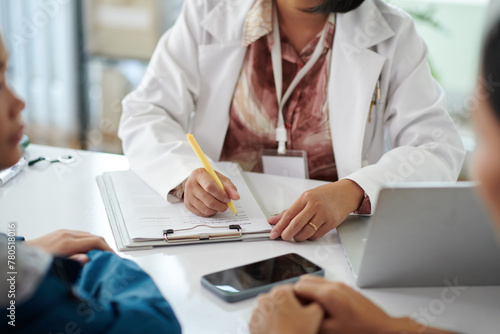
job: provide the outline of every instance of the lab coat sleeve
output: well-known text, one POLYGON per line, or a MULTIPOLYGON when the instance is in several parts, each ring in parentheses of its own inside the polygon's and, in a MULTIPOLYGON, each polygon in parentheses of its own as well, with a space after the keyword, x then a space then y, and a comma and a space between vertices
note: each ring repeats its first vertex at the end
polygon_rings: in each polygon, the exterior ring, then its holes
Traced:
POLYGON ((398 40, 395 44, 393 60, 387 63, 390 67, 385 73, 389 75, 388 93, 383 114, 384 130, 389 137, 391 148, 376 162, 345 177, 354 181, 363 188, 371 200, 373 209, 375 209, 380 189, 383 185, 400 182, 437 181, 456 181, 461 170, 465 157, 465 151, 458 131, 453 121, 447 112, 444 92, 433 78, 428 63, 428 49, 416 31, 413 22, 408 19, 400 27, 401 31, 397 36, 398 40))
POLYGON ((148 67, 147 72, 140 86, 123 100, 123 112, 119 129, 119 136, 122 140, 124 153, 128 157, 131 169, 163 197, 171 201, 175 199, 167 194, 188 177, 193 170, 202 166, 186 139, 191 115, 194 110, 199 91, 199 73, 197 57, 201 33, 200 25, 203 1, 187 0, 176 24, 162 37, 148 67))

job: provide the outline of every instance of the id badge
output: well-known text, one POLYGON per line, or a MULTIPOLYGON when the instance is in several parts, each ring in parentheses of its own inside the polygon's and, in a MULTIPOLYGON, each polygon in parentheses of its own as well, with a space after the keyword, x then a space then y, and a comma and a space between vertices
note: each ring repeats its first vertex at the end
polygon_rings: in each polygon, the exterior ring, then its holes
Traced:
POLYGON ((262 150, 262 160, 263 172, 266 174, 283 176, 307 179, 309 179, 307 157, 307 152, 300 150, 287 150, 286 155, 278 154, 277 150, 269 149, 262 150))

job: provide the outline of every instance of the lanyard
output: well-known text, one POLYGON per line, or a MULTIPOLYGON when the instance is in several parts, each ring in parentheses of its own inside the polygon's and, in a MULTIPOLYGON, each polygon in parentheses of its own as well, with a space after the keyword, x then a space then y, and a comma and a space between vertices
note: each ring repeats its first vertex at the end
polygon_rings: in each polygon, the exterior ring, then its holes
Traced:
MULTIPOLYGON (((271 51, 273 72, 278 104, 278 125, 276 131, 276 140, 278 143, 278 154, 286 154, 286 144, 288 135, 284 120, 283 109, 287 101, 298 84, 312 68, 321 56, 324 46, 324 42, 326 38, 327 25, 325 25, 315 49, 309 60, 297 74, 291 83, 284 95, 282 94, 283 84, 282 63, 281 42, 279 30, 278 15, 276 5, 274 11, 273 44, 271 51)), ((328 22, 335 23, 335 16, 332 12, 328 18, 328 22)))

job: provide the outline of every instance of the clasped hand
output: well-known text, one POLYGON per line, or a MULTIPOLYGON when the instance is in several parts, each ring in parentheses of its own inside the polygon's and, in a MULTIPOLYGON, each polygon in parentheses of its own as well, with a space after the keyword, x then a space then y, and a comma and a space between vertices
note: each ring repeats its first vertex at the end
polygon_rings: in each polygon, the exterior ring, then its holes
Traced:
POLYGON ((285 333, 289 334, 328 333, 386 333, 394 319, 390 317, 373 303, 351 288, 342 283, 328 281, 322 278, 313 276, 304 276, 297 284, 279 286, 275 288, 268 294, 258 296, 258 307, 253 312, 250 322, 250 330, 252 334, 258 334, 285 333))
POLYGON ((341 334, 390 333, 427 334, 452 334, 452 332, 428 327, 408 317, 396 318, 391 317, 375 304, 352 288, 340 282, 331 282, 317 276, 303 276, 296 285, 283 285, 276 287, 269 293, 258 297, 258 304, 252 315, 249 326, 251 334, 277 334, 281 333, 294 334, 330 333, 341 334))

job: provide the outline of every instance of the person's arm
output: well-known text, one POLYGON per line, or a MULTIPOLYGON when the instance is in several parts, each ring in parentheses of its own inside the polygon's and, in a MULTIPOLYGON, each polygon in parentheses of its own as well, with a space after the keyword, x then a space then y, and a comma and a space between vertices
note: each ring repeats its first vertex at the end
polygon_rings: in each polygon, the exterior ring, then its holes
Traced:
POLYGON ((86 263, 88 260, 86 253, 92 250, 100 250, 113 252, 109 245, 107 243, 104 238, 82 231, 59 230, 38 238, 26 241, 26 245, 41 249, 47 253, 59 256, 69 257, 82 263, 86 263))
MULTIPOLYGON (((16 260, 20 270, 15 282, 16 294, 8 301, 9 307, 14 302, 10 309, 2 307, 0 317, 9 320, 0 323, 1 333, 15 330, 20 333, 51 332, 58 333, 62 332, 115 333, 148 331, 155 332, 180 333, 180 326, 170 306, 161 294, 150 277, 132 261, 123 259, 112 253, 110 248, 102 238, 85 232, 73 231, 58 231, 16 246, 17 255, 16 260), (84 259, 78 256, 77 261, 65 258, 53 257, 46 252, 72 258, 76 255, 84 255, 84 259), (31 289, 29 294, 19 292, 28 282, 31 289), (39 254, 45 256, 33 256, 39 254)), ((0 246, 7 239, 0 236, 0 246)), ((6 304, 0 299, 1 305, 6 304)))
MULTIPOLYGON (((11 237, 4 235, 0 235, 0 257, 2 260, 0 269, 5 273, 9 272, 13 272, 11 282, 14 283, 15 289, 12 293, 0 295, 0 306, 4 306, 13 300, 18 304, 26 300, 31 297, 46 274, 49 268, 54 256, 60 256, 69 257, 83 264, 88 262, 87 252, 96 249, 113 252, 104 239, 86 232, 76 231, 60 230, 35 239, 24 242, 19 242, 25 238, 11 237)), ((0 284, 0 291, 10 291, 11 284, 4 280, 0 284)))
POLYGON ((397 29, 398 33, 394 38, 391 64, 382 74, 382 79, 386 83, 383 88, 387 96, 382 102, 382 119, 391 149, 379 158, 372 158, 371 164, 344 177, 357 183, 369 196, 373 206, 376 206, 380 189, 386 184, 405 182, 456 182, 465 158, 465 150, 458 130, 447 110, 444 91, 433 77, 428 62, 428 48, 416 29, 413 21, 405 14, 390 14, 395 22, 393 29, 397 29))
POLYGON ((44 251, 27 247, 24 242, 17 241, 15 237, 9 237, 0 234, 0 269, 6 279, 0 280, 0 308, 3 309, 9 305, 12 300, 17 303, 22 302, 30 298, 45 275, 52 261, 52 256, 44 251), (11 276, 6 273, 13 273, 11 276))
POLYGON ((160 40, 149 64, 146 74, 138 88, 126 97, 123 102, 123 111, 119 128, 119 136, 123 143, 123 150, 129 160, 131 169, 164 198, 170 200, 168 194, 190 176, 192 171, 202 166, 186 139, 192 113, 196 110, 196 101, 199 95, 200 75, 198 65, 198 47, 201 42, 201 27, 203 8, 202 2, 189 0, 185 2, 181 13, 175 24, 160 40))
POLYGON ((180 16, 175 24, 161 39, 148 67, 147 72, 139 87, 123 100, 123 111, 118 135, 122 139, 124 152, 128 158, 132 170, 169 202, 183 199, 187 209, 200 216, 211 216, 218 212, 227 211, 227 202, 239 199, 236 188, 227 177, 219 176, 227 191, 221 191, 211 177, 204 169, 188 143, 186 138, 192 114, 196 109, 196 102, 199 94, 200 76, 198 65, 198 48, 203 39, 200 24, 203 20, 204 4, 193 1, 186 1, 180 16))
POLYGON ((320 333, 373 333, 396 334, 400 333, 415 334, 453 334, 453 332, 435 328, 428 327, 408 317, 398 318, 394 318, 388 315, 381 309, 365 297, 350 287, 342 283, 336 282, 331 282, 319 277, 313 276, 304 276, 294 287, 294 291, 299 298, 317 303, 321 305, 326 314, 321 326, 320 333))
MULTIPOLYGON (((78 262, 55 257, 52 264, 33 296, 27 301, 16 304, 14 320, 11 324, 4 322, 0 323, 0 331, 10 332, 14 329, 19 333, 117 333, 162 332, 175 334, 181 332, 181 328, 171 307, 161 294, 150 277, 132 261, 123 259, 110 252, 92 251, 88 253, 90 261, 82 267, 78 262)), ((9 310, 1 309, 0 316, 8 320, 9 310)))
POLYGON ((333 184, 313 189, 305 193, 283 214, 269 219, 270 224, 275 224, 273 238, 281 237, 286 240, 294 239, 300 241, 307 239, 317 239, 342 223, 349 214, 358 208, 365 194, 369 197, 372 207, 376 207, 380 189, 387 184, 402 182, 456 181, 465 159, 465 151, 458 131, 447 111, 443 90, 432 77, 428 62, 428 51, 426 45, 418 34, 411 19, 405 14, 388 13, 396 23, 393 29, 397 30, 396 40, 390 41, 392 53, 386 55, 390 60, 382 73, 383 91, 387 92, 386 101, 382 101, 382 119, 392 148, 380 157, 371 157, 372 165, 360 169, 348 175, 339 175, 341 180, 333 184), (319 231, 315 231, 309 222, 315 225, 319 231))

